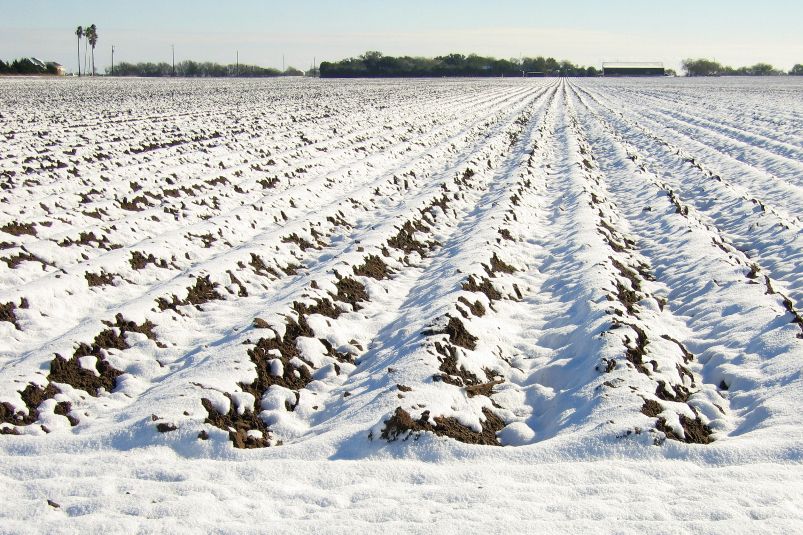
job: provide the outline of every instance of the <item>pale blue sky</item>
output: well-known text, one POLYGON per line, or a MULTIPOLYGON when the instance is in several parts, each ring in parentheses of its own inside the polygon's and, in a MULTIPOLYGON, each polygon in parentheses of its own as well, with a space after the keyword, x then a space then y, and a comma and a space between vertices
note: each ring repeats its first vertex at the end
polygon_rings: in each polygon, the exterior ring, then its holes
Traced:
POLYGON ((678 0, 655 2, 628 0, 557 0, 437 1, 299 0, 292 2, 245 0, 137 0, 128 2, 108 0, 0 0, 0 59, 31 56, 58 61, 73 71, 76 63, 75 26, 96 23, 100 37, 95 62, 101 70, 109 61, 111 44, 116 46, 115 61, 170 61, 170 44, 176 44, 176 58, 233 62, 238 49, 241 62, 280 67, 284 53, 287 65, 308 68, 315 56, 320 61, 358 55, 367 50, 379 50, 385 53, 433 56, 450 52, 475 53, 500 57, 547 55, 588 65, 598 65, 604 60, 658 60, 675 67, 683 57, 709 57, 734 66, 766 61, 786 69, 803 61, 803 1, 781 0, 678 0))

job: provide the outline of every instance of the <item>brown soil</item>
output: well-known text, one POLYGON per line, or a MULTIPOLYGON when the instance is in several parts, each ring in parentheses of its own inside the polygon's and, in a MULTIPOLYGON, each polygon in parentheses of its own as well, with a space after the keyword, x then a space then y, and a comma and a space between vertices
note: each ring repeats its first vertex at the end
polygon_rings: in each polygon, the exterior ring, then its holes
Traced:
POLYGON ((632 289, 637 292, 642 290, 641 281, 638 275, 638 272, 627 267, 615 259, 611 257, 612 264, 619 272, 622 276, 630 280, 632 289))
POLYGON ((486 295, 490 301, 498 300, 502 299, 502 295, 493 285, 489 279, 484 277, 480 279, 479 284, 473 274, 468 279, 462 286, 462 290, 473 292, 480 292, 486 295))
POLYGON ((334 298, 339 301, 351 304, 356 312, 362 308, 358 303, 370 300, 364 285, 354 279, 349 277, 345 277, 337 281, 336 286, 338 291, 334 298))
POLYGON ((669 197, 671 202, 675 205, 676 209, 676 213, 680 214, 685 217, 688 217, 689 211, 688 206, 683 205, 680 200, 675 194, 673 190, 670 190, 666 193, 669 197))
POLYGON ((663 407, 657 401, 649 399, 645 399, 642 407, 641 412, 647 416, 653 418, 657 417, 663 410, 663 407))
POLYGON ((9 257, 5 257, 0 260, 4 261, 10 269, 16 269, 22 262, 29 261, 35 261, 41 263, 44 270, 44 266, 51 265, 50 263, 26 251, 25 251, 9 257))
POLYGON ((117 385, 117 379, 123 372, 112 367, 102 356, 98 355, 96 367, 100 375, 96 375, 93 371, 82 368, 79 362, 79 356, 84 356, 86 349, 97 350, 94 346, 90 348, 83 343, 70 360, 66 360, 58 354, 51 362, 48 381, 69 384, 75 388, 83 390, 94 397, 98 396, 101 388, 111 393, 117 385))
POLYGON ((439 198, 432 201, 427 211, 431 210, 434 206, 440 207, 443 212, 446 213, 448 208, 449 203, 449 199, 444 192, 439 198))
POLYGON ((665 419, 659 419, 656 425, 656 429, 664 433, 668 439, 674 440, 690 444, 710 444, 713 440, 711 437, 712 432, 709 426, 702 423, 699 416, 694 419, 689 418, 684 415, 679 415, 680 424, 683 428, 685 437, 680 437, 673 432, 666 424, 665 419))
POLYGON ((477 376, 461 367, 457 368, 457 349, 451 345, 435 342, 435 351, 440 355, 439 359, 441 363, 439 369, 443 373, 435 378, 446 383, 461 387, 468 385, 477 385, 481 383, 477 376))
POLYGON ((5 303, 0 303, 0 321, 11 322, 17 330, 22 330, 17 322, 16 313, 15 315, 16 304, 12 302, 5 303))
MULTIPOLYGON (((148 320, 139 325, 132 321, 123 319, 122 314, 118 313, 115 317, 115 322, 104 322, 106 325, 116 327, 120 330, 122 338, 128 332, 134 332, 144 334, 149 340, 157 341, 157 337, 153 331, 155 324, 148 320)), ((126 343, 126 348, 128 347, 126 343)))
POLYGON ((227 270, 228 276, 229 274, 230 282, 238 286, 238 297, 248 297, 248 293, 246 288, 243 284, 234 274, 231 270, 227 270))
POLYGON ((784 307, 792 316, 792 323, 796 324, 802 331, 796 336, 803 339, 803 315, 799 312, 796 309, 793 302, 784 294, 776 291, 772 285, 771 280, 768 276, 765 276, 765 283, 768 295, 778 295, 782 300, 784 307))
POLYGON ((448 334, 450 343, 471 350, 476 349, 477 337, 468 332, 460 319, 453 317, 449 317, 449 322, 443 331, 426 330, 422 333, 426 336, 441 334, 448 334))
POLYGON ((285 273, 286 274, 292 276, 297 274, 298 272, 302 267, 301 265, 291 263, 281 268, 285 273))
POLYGON ((81 343, 75 351, 72 358, 67 360, 57 353, 51 364, 48 379, 52 382, 64 383, 86 391, 93 396, 98 396, 101 387, 108 392, 113 391, 116 386, 117 379, 123 372, 112 367, 105 359, 103 350, 108 349, 126 350, 130 347, 126 340, 126 333, 135 332, 143 334, 150 339, 156 341, 157 337, 153 331, 155 325, 149 320, 140 325, 132 321, 125 320, 121 314, 116 314, 114 323, 104 322, 109 328, 102 331, 97 335, 91 345, 81 343), (97 358, 96 368, 100 376, 96 375, 93 371, 82 368, 79 362, 79 358, 92 355, 97 358))
POLYGON ((464 304, 470 311, 474 315, 478 317, 484 316, 486 312, 485 308, 479 300, 475 300, 473 304, 468 301, 465 297, 462 296, 458 298, 458 302, 464 304))
POLYGON ((514 239, 511 234, 509 230, 502 228, 504 229, 499 229, 499 233, 502 238, 509 241, 514 241, 514 239))
POLYGON ((308 249, 318 249, 319 247, 307 240, 298 236, 298 235, 294 233, 290 235, 282 238, 282 243, 294 243, 299 246, 302 251, 306 251, 308 249))
POLYGON ((117 275, 101 271, 99 274, 88 272, 85 273, 85 277, 89 286, 93 287, 109 285, 113 285, 114 279, 117 275))
POLYGON ((111 244, 107 236, 103 235, 101 237, 97 237, 94 232, 81 232, 78 239, 74 240, 70 238, 66 238, 61 242, 57 243, 60 247, 66 247, 76 245, 81 245, 105 249, 108 250, 120 248, 120 245, 111 244))
POLYGON ((406 221, 397 234, 388 240, 388 246, 404 252, 408 254, 415 251, 421 256, 424 257, 428 251, 434 246, 434 242, 427 242, 425 243, 415 240, 414 235, 416 231, 421 232, 429 232, 429 229, 423 225, 418 221, 406 221))
POLYGON ((426 431, 434 433, 439 436, 446 436, 464 443, 482 445, 500 445, 495 434, 504 427, 504 422, 487 408, 482 409, 485 417, 481 432, 477 432, 463 426, 454 418, 447 418, 440 416, 434 417, 435 425, 429 424, 429 411, 425 411, 419 420, 413 420, 410 414, 399 406, 392 417, 384 421, 385 425, 381 433, 381 438, 390 441, 394 441, 400 438, 405 440, 413 434, 418 434, 426 431))
POLYGON ((253 349, 248 350, 248 354, 256 369, 257 376, 251 384, 240 383, 241 389, 254 395, 256 399, 261 399, 262 395, 270 386, 275 384, 293 390, 298 390, 305 387, 312 379, 307 367, 296 368, 289 363, 294 357, 302 358, 296 344, 298 336, 311 337, 315 336, 307 324, 304 316, 300 316, 298 322, 291 318, 287 319, 286 330, 283 338, 276 337, 269 339, 261 338, 253 349), (269 361, 278 358, 283 364, 283 376, 278 376, 271 375, 269 361), (271 350, 278 350, 280 355, 271 354, 271 350))
POLYGON ((43 401, 58 393, 54 386, 49 384, 47 388, 43 389, 36 385, 30 384, 20 393, 28 411, 27 415, 22 411, 16 411, 12 405, 8 403, 4 403, 0 404, 0 423, 6 423, 14 425, 29 425, 38 420, 39 416, 38 406, 43 401))
POLYGON ((493 393, 493 387, 504 382, 503 380, 495 380, 490 382, 473 385, 469 385, 465 387, 466 391, 469 398, 477 396, 483 396, 490 397, 493 393))
POLYGON ((274 277, 279 279, 280 275, 276 270, 272 268, 267 266, 262 259, 262 258, 255 254, 251 253, 251 260, 250 265, 254 270, 256 274, 264 276, 272 275, 274 277))
POLYGON ((508 274, 512 274, 516 272, 515 268, 499 259, 496 253, 494 253, 490 261, 490 269, 488 270, 489 274, 493 276, 494 274, 499 272, 508 274))
POLYGON ((262 329, 269 329, 270 327, 269 323, 263 319, 258 317, 253 320, 253 325, 255 328, 262 329))
POLYGON ((689 389, 682 385, 667 385, 666 381, 659 380, 655 393, 656 397, 662 400, 677 402, 687 402, 691 393, 689 389))
POLYGON ((65 416, 68 420, 70 422, 71 426, 75 426, 79 423, 78 419, 70 414, 72 408, 72 404, 67 401, 58 402, 53 412, 58 415, 65 416))
POLYGON ((375 255, 369 255, 361 266, 356 266, 353 268, 355 275, 370 277, 379 280, 387 279, 391 275, 391 271, 382 259, 375 255))
POLYGON ((146 256, 141 252, 137 251, 132 251, 132 257, 129 261, 133 269, 138 270, 145 268, 149 264, 153 264, 161 268, 167 268, 168 265, 165 259, 157 260, 153 253, 146 256))
POLYGON ((99 209, 97 209, 93 211, 86 211, 82 212, 83 215, 97 219, 102 219, 102 215, 107 215, 107 213, 99 209))
POLYGON ((171 302, 164 298, 157 298, 157 304, 162 311, 169 309, 177 311, 179 306, 192 305, 200 305, 208 302, 212 300, 220 300, 224 298, 216 291, 218 284, 211 282, 209 274, 203 277, 197 277, 195 285, 187 288, 188 294, 184 300, 180 300, 173 294, 171 302))
MULTIPOLYGON (((269 447, 269 432, 267 426, 253 409, 244 411, 242 415, 238 414, 233 402, 227 415, 219 413, 208 399, 204 398, 200 401, 209 415, 204 422, 229 432, 229 437, 235 448, 246 449, 269 447), (257 438, 247 435, 250 430, 256 430, 262 432, 262 438, 257 438)), ((209 438, 207 433, 206 438, 198 436, 203 439, 209 438)))
POLYGON ((10 222, 0 228, 0 231, 16 236, 27 235, 36 236, 37 234, 35 227, 35 224, 29 223, 10 222))
POLYGON ((469 185, 472 177, 476 174, 474 170, 470 168, 466 168, 466 169, 461 176, 455 179, 455 183, 459 185, 469 185))
POLYGON ((620 302, 624 305, 629 314, 633 314, 637 311, 635 305, 640 299, 638 293, 624 286, 620 281, 616 281, 617 297, 620 302))
POLYGON ((207 233, 202 235, 196 235, 191 233, 187 233, 187 238, 195 238, 200 240, 203 244, 204 248, 211 248, 212 244, 218 240, 211 233, 207 233))
POLYGON ((308 316, 311 314, 318 314, 335 319, 342 313, 340 309, 335 306, 328 298, 314 298, 315 304, 313 305, 297 302, 293 302, 293 309, 301 316, 308 316))
MULTIPOLYGON (((635 348, 627 347, 626 352, 626 359, 633 364, 639 372, 650 375, 652 370, 648 369, 645 364, 643 357, 646 356, 646 346, 648 343, 648 339, 644 330, 635 325, 627 324, 630 327, 636 332, 635 348)), ((631 342, 629 337, 625 335, 625 342, 628 347, 631 342)), ((654 366, 656 365, 655 361, 648 362, 654 366)))
POLYGON ((123 198, 119 203, 119 207, 124 210, 129 211, 141 211, 145 209, 141 205, 148 207, 153 206, 147 199, 144 195, 141 195, 130 199, 127 197, 123 198))
MULTIPOLYGON (((340 352, 336 351, 334 347, 328 340, 321 338, 319 340, 326 349, 327 351, 327 355, 334 358, 340 362, 353 364, 355 360, 353 354, 346 352, 340 352)), ((336 366, 336 370, 339 375, 339 367, 336 366)))
POLYGON ((257 181, 264 189, 268 189, 275 188, 280 181, 277 177, 272 177, 269 179, 261 179, 257 181))

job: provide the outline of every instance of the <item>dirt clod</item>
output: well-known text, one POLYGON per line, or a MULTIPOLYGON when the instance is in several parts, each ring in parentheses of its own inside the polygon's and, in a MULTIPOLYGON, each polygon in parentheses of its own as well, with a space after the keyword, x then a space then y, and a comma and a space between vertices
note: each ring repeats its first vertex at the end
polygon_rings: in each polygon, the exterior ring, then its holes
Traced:
POLYGON ((21 329, 17 321, 16 314, 15 315, 16 304, 12 302, 5 303, 0 303, 0 321, 10 322, 17 330, 21 330, 21 329))
POLYGON ((502 299, 502 295, 493 285, 490 279, 483 277, 478 281, 472 274, 462 286, 463 290, 471 292, 479 292, 485 294, 490 301, 498 300, 502 299))
POLYGON ((188 294, 184 300, 179 300, 174 294, 171 301, 165 298, 158 298, 157 303, 161 311, 169 309, 176 311, 179 306, 192 305, 200 305, 208 302, 212 300, 219 300, 223 299, 222 295, 217 292, 218 283, 213 283, 210 279, 210 275, 202 277, 197 277, 194 285, 187 288, 188 294))
POLYGON ((470 310, 472 314, 478 317, 484 316, 486 312, 485 308, 479 300, 475 300, 473 304, 468 301, 469 300, 462 296, 458 298, 458 302, 463 304, 470 310))
POLYGON ((114 281, 114 279, 117 275, 103 271, 98 273, 85 272, 85 278, 89 286, 92 287, 112 285, 114 281))
POLYGON ((391 275, 391 271, 385 263, 379 256, 374 255, 370 255, 365 258, 365 262, 361 265, 353 268, 355 274, 359 276, 364 276, 373 278, 377 280, 387 279, 391 275))
POLYGON ((16 236, 27 235, 36 236, 37 232, 35 228, 35 224, 29 223, 10 222, 1 227, 0 226, 0 231, 16 236))
POLYGON ((336 286, 338 291, 334 298, 339 301, 351 304, 356 312, 362 308, 358 303, 368 301, 369 297, 364 285, 350 277, 346 277, 337 281, 336 286))
MULTIPOLYGON (((268 428, 261 418, 252 410, 246 409, 241 416, 232 402, 229 413, 223 414, 217 411, 210 400, 203 398, 201 402, 208 415, 204 422, 229 432, 229 437, 236 449, 248 449, 261 448, 270 446, 268 428), (257 431, 261 433, 261 437, 255 436, 248 431, 257 431)), ((205 438, 200 436, 205 441, 208 437, 208 433, 205 438)))
POLYGON ((381 438, 391 442, 401 438, 405 440, 412 435, 427 431, 437 435, 449 437, 464 443, 482 445, 500 445, 495 434, 504 427, 504 422, 487 408, 483 408, 483 413, 485 420, 482 425, 482 430, 478 432, 461 425, 456 418, 439 416, 434 417, 435 425, 429 423, 429 411, 425 411, 418 420, 414 420, 409 413, 398 406, 393 415, 384 422, 385 426, 381 432, 381 438))

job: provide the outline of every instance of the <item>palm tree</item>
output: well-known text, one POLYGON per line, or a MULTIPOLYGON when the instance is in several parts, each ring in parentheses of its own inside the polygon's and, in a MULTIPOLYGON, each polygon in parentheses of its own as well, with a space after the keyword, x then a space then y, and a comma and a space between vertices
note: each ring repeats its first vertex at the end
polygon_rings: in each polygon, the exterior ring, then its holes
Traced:
POLYGON ((94 50, 97 43, 98 39, 97 29, 95 24, 91 24, 87 30, 87 37, 90 45, 92 49, 91 52, 91 58, 92 76, 96 75, 95 74, 94 55, 94 50))
POLYGON ((88 64, 88 46, 87 42, 88 34, 88 26, 84 31, 84 40, 83 38, 84 46, 83 44, 84 50, 83 60, 84 62, 84 73, 86 76, 89 71, 88 64))
POLYGON ((84 34, 82 26, 79 25, 76 29, 75 34, 77 36, 78 42, 78 72, 79 78, 81 75, 81 67, 80 46, 81 38, 84 34))

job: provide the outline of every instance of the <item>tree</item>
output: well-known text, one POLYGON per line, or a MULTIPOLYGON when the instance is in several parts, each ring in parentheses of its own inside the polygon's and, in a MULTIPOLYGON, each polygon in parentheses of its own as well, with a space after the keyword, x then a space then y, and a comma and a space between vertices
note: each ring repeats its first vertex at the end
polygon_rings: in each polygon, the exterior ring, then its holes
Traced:
POLYGON ((682 63, 682 68, 685 72, 687 76, 718 76, 722 74, 726 71, 721 64, 715 61, 706 59, 685 59, 682 63))
POLYGON ((84 33, 82 26, 79 25, 76 29, 75 34, 77 36, 78 44, 78 76, 81 77, 81 63, 80 48, 81 38, 83 37, 84 33))
POLYGON ((789 72, 788 74, 790 75, 803 76, 803 64, 796 64, 789 72))
POLYGON ((94 52, 98 39, 97 29, 95 24, 93 24, 88 27, 86 32, 89 43, 91 47, 91 60, 92 76, 96 75, 95 74, 94 52))
POLYGON ((757 63, 747 69, 750 75, 757 76, 765 76, 778 75, 782 73, 771 65, 766 63, 757 63))
POLYGON ((84 31, 84 72, 85 76, 89 71, 88 58, 88 26, 84 31))

